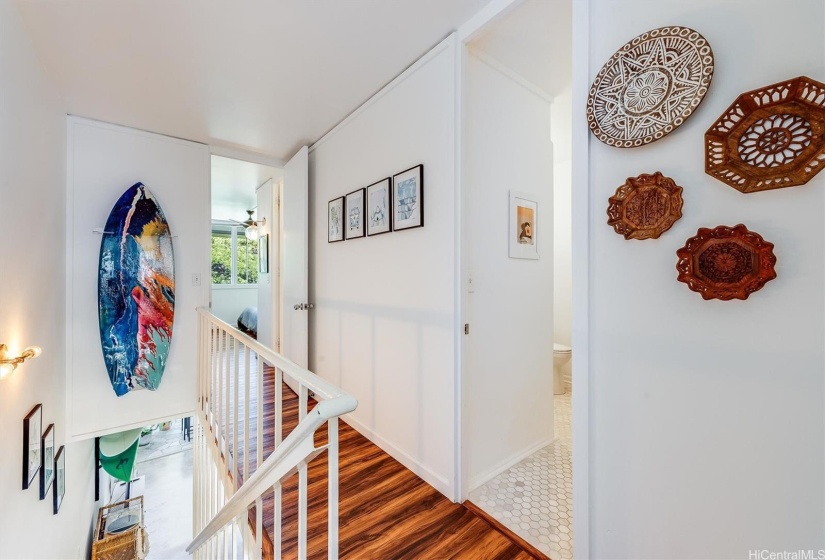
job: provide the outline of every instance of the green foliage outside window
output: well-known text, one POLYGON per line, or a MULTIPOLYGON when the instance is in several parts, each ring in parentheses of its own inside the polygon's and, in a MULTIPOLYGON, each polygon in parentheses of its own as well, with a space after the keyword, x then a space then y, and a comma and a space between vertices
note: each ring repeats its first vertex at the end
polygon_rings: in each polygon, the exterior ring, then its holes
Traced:
POLYGON ((236 228, 235 240, 236 244, 236 277, 233 282, 232 271, 232 246, 233 240, 232 227, 217 227, 212 231, 211 244, 211 280, 213 285, 230 285, 234 284, 251 285, 257 284, 258 276, 258 242, 249 240, 245 237, 243 228, 236 228))
POLYGON ((258 241, 252 241, 247 239, 240 231, 237 240, 237 284, 257 284, 258 274, 258 241))
POLYGON ((231 256, 232 252, 232 238, 230 232, 225 232, 213 231, 211 241, 211 268, 212 284, 231 284, 232 266, 232 260, 231 256))

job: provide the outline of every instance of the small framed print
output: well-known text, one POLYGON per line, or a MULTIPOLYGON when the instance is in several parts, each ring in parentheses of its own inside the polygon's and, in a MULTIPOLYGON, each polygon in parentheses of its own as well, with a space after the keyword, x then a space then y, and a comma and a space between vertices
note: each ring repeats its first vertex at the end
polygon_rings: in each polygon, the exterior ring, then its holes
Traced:
POLYGON ((269 273, 269 233, 259 238, 258 252, 259 266, 259 273, 269 273))
POLYGON ((367 235, 371 236, 380 234, 390 232, 392 227, 391 197, 392 189, 391 185, 392 179, 388 177, 366 188, 366 207, 367 217, 366 221, 367 229, 367 235))
POLYGON ((365 214, 364 207, 365 189, 361 188, 346 195, 345 207, 347 216, 346 223, 346 239, 350 239, 364 237, 366 232, 364 221, 365 214))
POLYGON ((344 196, 331 200, 328 204, 328 242, 331 243, 344 240, 344 217, 345 205, 344 196))
POLYGON ((423 165, 419 165, 393 176, 392 200, 393 216, 393 230, 396 231, 424 226, 424 198, 423 165))
POLYGON ((538 203, 535 195, 510 190, 509 197, 510 203, 509 236, 509 257, 523 259, 539 259, 538 248, 538 203))
POLYGON ((23 490, 28 489, 31 485, 41 466, 42 449, 41 448, 42 443, 41 439, 42 431, 42 406, 39 404, 32 409, 24 419, 23 424, 23 490))
POLYGON ((50 424, 42 435, 41 442, 42 454, 40 474, 40 499, 44 501, 54 480, 55 436, 54 424, 50 424))
POLYGON ((53 487, 53 514, 58 514, 60 508, 65 494, 65 457, 64 446, 61 446, 57 452, 54 459, 54 478, 55 476, 53 487))

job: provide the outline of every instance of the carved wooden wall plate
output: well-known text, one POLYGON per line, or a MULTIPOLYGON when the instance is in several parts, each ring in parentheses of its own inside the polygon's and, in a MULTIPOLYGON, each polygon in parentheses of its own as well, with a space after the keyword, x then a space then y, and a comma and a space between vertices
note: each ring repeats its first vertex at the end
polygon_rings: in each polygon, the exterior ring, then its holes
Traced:
POLYGON ((732 227, 720 226, 713 229, 700 228, 696 236, 687 240, 686 245, 677 251, 678 260, 677 264, 678 280, 687 284, 690 289, 701 294, 705 300, 714 299, 728 300, 735 299, 746 300, 750 294, 759 290, 769 281, 777 277, 775 270, 776 258, 773 252, 774 245, 764 240, 759 234, 749 231, 743 224, 732 227))
POLYGON ((685 27, 674 26, 651 30, 633 39, 616 52, 598 73, 590 89, 587 105, 587 118, 590 129, 597 138, 608 145, 625 148, 641 146, 660 139, 682 124, 700 104, 708 90, 714 72, 714 58, 710 45, 700 33, 685 27))
POLYGON ((627 239, 655 239, 670 228, 682 215, 681 211, 683 204, 682 193, 683 189, 670 178, 663 176, 660 171, 653 174, 643 174, 633 178, 628 178, 625 184, 619 187, 614 195, 610 197, 607 211, 609 223, 618 234, 622 235, 627 239))
POLYGON ((803 185, 825 167, 825 85, 804 76, 741 94, 705 134, 705 172, 742 192, 747 193, 803 185))

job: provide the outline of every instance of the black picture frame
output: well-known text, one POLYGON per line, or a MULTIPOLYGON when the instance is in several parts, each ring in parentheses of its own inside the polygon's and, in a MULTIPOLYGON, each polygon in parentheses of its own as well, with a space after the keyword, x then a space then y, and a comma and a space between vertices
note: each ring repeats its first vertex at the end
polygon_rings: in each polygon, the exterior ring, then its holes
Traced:
POLYGON ((366 209, 367 216, 366 221, 366 234, 370 237, 392 232, 393 218, 394 213, 392 209, 393 200, 392 195, 392 177, 387 177, 366 187, 365 200, 364 204, 366 209), (373 208, 372 199, 371 195, 375 192, 386 186, 387 194, 387 199, 383 211, 386 224, 382 225, 373 225, 375 214, 380 208, 373 208))
POLYGON ((59 512, 65 493, 65 484, 66 480, 65 475, 65 457, 64 446, 60 446, 54 460, 54 478, 55 476, 53 487, 53 512, 55 515, 59 512))
POLYGON ((42 443, 41 439, 42 431, 42 404, 36 404, 23 420, 22 488, 25 490, 29 488, 40 470, 42 453, 42 443))
POLYGON ((392 197, 393 231, 399 231, 417 228, 424 226, 424 165, 420 164, 393 175, 392 184, 392 197), (398 197, 406 195, 404 183, 412 177, 417 178, 416 185, 417 190, 414 197, 406 197, 407 202, 400 201, 398 197), (400 210, 401 206, 406 207, 402 212, 411 212, 407 218, 400 219, 400 210), (399 187, 399 180, 402 185, 399 187), (408 201, 412 198, 412 202, 408 201))
POLYGON ((328 243, 333 243, 343 241, 345 240, 344 230, 345 226, 346 206, 346 201, 344 195, 331 200, 328 203, 328 243), (340 208, 337 227, 340 231, 340 233, 336 233, 335 238, 333 238, 333 221, 334 217, 333 212, 333 207, 337 208, 340 201, 340 208))
POLYGON ((55 434, 54 424, 50 424, 44 432, 41 438, 41 451, 40 486, 40 500, 44 500, 54 480, 54 468, 55 434))
POLYGON ((259 237, 258 249, 259 273, 269 273, 269 234, 267 234, 259 237))
POLYGON ((345 237, 347 240, 366 237, 365 208, 365 204, 366 188, 360 188, 345 195, 344 209, 346 210, 345 215, 345 228, 344 226, 345 237), (357 220, 360 225, 360 233, 351 233, 354 220, 357 220), (360 209, 357 203, 357 198, 360 193, 360 209), (352 214, 357 210, 357 215, 352 214))

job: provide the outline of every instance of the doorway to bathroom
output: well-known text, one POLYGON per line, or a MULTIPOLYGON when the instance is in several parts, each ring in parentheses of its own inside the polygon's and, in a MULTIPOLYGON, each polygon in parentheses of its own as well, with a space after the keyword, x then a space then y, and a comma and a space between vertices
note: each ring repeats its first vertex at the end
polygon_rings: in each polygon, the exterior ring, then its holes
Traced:
POLYGON ((466 44, 462 97, 463 112, 462 249, 462 303, 465 328, 462 344, 462 400, 461 461, 462 496, 467 504, 512 538, 530 546, 537 557, 573 558, 572 373, 572 250, 571 227, 572 120, 572 0, 524 0, 487 25, 466 44))

